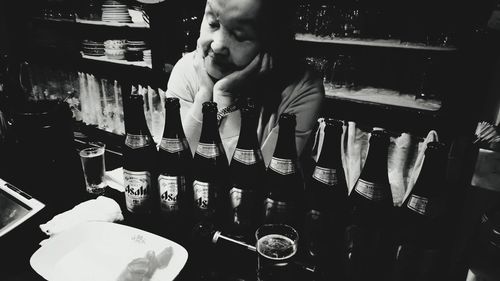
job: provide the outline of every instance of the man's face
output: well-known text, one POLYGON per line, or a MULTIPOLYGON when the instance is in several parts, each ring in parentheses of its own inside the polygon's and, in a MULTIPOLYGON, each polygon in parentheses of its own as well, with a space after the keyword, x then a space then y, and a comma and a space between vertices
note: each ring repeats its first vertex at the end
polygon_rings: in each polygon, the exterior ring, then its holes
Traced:
POLYGON ((248 65, 259 52, 261 45, 258 38, 257 31, 257 23, 261 5, 260 0, 207 0, 205 11, 200 31, 200 42, 204 55, 204 61, 205 67, 209 75, 215 79, 220 79, 227 75, 248 65))

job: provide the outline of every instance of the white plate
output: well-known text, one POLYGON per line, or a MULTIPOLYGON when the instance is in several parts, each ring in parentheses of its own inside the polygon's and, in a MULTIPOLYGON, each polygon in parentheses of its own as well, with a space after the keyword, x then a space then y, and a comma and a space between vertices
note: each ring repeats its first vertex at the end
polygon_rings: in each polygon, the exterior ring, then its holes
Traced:
POLYGON ((151 281, 163 281, 174 280, 186 263, 188 256, 187 251, 180 245, 170 240, 142 230, 119 224, 104 222, 89 222, 81 224, 50 239, 31 256, 30 263, 33 269, 46 280, 57 281, 102 281, 117 280, 120 274, 133 259, 144 257, 148 251, 154 251, 157 256, 168 247, 172 247, 173 253, 167 266, 154 272, 151 281))

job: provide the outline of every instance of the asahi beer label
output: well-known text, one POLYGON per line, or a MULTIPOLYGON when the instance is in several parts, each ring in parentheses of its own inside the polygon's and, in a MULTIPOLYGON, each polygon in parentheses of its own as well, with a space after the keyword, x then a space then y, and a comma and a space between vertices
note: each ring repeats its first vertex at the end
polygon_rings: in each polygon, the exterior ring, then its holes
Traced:
POLYGON ((152 144, 152 140, 149 136, 145 135, 141 135, 127 134, 126 137, 125 141, 125 145, 133 149, 136 149, 146 147, 152 144))
POLYGON ((428 198, 423 197, 416 195, 411 195, 409 200, 407 204, 408 208, 422 215, 426 215, 428 210, 427 209, 429 201, 428 198))
POLYGON ((361 179, 359 179, 356 184, 355 189, 356 192, 366 198, 373 201, 380 201, 386 199, 388 196, 387 191, 386 193, 387 187, 385 186, 365 181, 361 179))
POLYGON ((321 166, 316 166, 312 176, 315 179, 320 182, 330 186, 336 186, 338 182, 337 173, 336 169, 332 169, 320 167, 321 166))
POLYGON ((209 194, 210 184, 205 182, 198 181, 194 181, 193 183, 194 199, 195 204, 199 209, 203 210, 207 210, 210 202, 209 201, 209 194))
POLYGON ((271 162, 270 160, 269 168, 278 173, 283 175, 287 175, 292 174, 296 172, 296 167, 294 162, 290 159, 283 159, 275 157, 272 157, 271 162))
POLYGON ((215 144, 199 143, 196 150, 196 153, 203 157, 208 158, 214 158, 220 155, 219 147, 215 144))
POLYGON ((170 153, 175 153, 180 152, 186 150, 188 146, 187 141, 186 139, 168 138, 162 138, 161 142, 160 143, 160 149, 170 153))
POLYGON ((248 165, 252 165, 259 162, 260 161, 262 161, 262 155, 260 151, 261 150, 248 150, 244 149, 236 148, 235 153, 234 151, 233 159, 243 164, 248 165))
POLYGON ((134 171, 129 171, 124 169, 124 178, 125 190, 126 204, 127 208, 130 212, 134 212, 145 207, 150 196, 151 180, 151 174, 147 171, 136 172, 134 171))
POLYGON ((276 218, 280 220, 284 219, 290 207, 290 206, 287 202, 276 201, 269 198, 267 198, 264 202, 265 217, 268 218, 276 218))
POLYGON ((184 176, 170 176, 160 175, 158 178, 160 197, 161 209, 167 212, 178 211, 179 208, 178 203, 178 196, 180 191, 184 191, 186 182, 184 176))

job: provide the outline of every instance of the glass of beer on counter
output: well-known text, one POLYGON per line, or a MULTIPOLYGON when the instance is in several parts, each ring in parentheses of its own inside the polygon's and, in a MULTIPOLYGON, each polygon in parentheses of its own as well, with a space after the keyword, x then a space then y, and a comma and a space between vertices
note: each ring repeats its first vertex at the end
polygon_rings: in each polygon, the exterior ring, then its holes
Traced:
POLYGON ((293 280, 293 271, 290 266, 297 251, 298 247, 298 239, 299 237, 297 231, 289 225, 281 224, 265 224, 258 228, 255 235, 257 242, 256 246, 258 254, 257 275, 257 281, 264 281, 293 280))
POLYGON ((81 150, 79 154, 81 161, 86 185, 86 189, 88 193, 96 195, 100 195, 104 194, 106 184, 104 176, 105 174, 105 160, 104 156, 105 152, 105 144, 101 142, 88 142, 85 148, 81 150))

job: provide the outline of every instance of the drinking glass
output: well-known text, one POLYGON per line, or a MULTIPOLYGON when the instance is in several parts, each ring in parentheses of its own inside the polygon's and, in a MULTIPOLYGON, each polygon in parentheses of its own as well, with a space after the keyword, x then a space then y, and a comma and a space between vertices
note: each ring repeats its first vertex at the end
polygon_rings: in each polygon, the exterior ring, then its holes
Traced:
POLYGON ((106 182, 104 177, 105 173, 105 144, 101 142, 89 142, 85 148, 81 150, 79 154, 81 160, 86 187, 87 192, 91 194, 97 195, 101 195, 105 192, 106 182))
POLYGON ((329 62, 327 58, 321 57, 307 57, 306 60, 307 64, 308 64, 317 71, 318 74, 322 77, 323 77, 323 82, 328 82, 327 79, 328 62, 329 62))
POLYGON ((354 87, 354 77, 355 69, 354 65, 352 61, 352 57, 347 55, 339 54, 336 59, 331 66, 329 72, 327 76, 327 83, 331 83, 334 89, 346 88, 350 89, 354 87))
POLYGON ((297 231, 291 226, 283 224, 265 224, 258 228, 255 234, 257 243, 256 246, 258 255, 257 268, 257 281, 269 281, 294 280, 293 271, 291 266, 298 247, 298 241, 299 237, 297 231))

